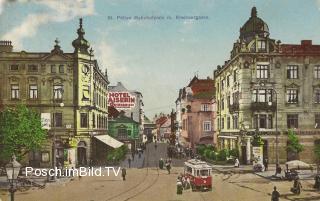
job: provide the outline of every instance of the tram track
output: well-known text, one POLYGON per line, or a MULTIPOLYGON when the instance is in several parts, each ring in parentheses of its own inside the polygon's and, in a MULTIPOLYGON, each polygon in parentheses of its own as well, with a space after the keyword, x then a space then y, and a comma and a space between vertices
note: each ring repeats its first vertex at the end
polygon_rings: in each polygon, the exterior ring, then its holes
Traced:
MULTIPOLYGON (((158 180, 159 178, 159 170, 157 166, 156 171, 156 178, 152 180, 150 181, 152 182, 147 182, 147 179, 150 178, 152 168, 151 167, 149 163, 150 152, 148 148, 146 151, 146 172, 141 182, 140 182, 136 185, 129 188, 105 200, 107 201, 116 200, 127 201, 132 199, 140 195, 144 192, 151 188, 158 180), (147 184, 145 187, 144 184, 147 184)), ((155 158, 155 156, 152 157, 155 158)))

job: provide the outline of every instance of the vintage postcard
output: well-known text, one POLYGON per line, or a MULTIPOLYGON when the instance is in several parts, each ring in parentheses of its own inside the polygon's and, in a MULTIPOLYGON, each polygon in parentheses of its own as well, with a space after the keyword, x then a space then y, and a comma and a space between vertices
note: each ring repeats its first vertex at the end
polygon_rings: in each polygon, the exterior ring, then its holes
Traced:
POLYGON ((0 201, 222 201, 320 201, 320 0, 301 1, 297 0, 229 0, 0 0, 0 201))

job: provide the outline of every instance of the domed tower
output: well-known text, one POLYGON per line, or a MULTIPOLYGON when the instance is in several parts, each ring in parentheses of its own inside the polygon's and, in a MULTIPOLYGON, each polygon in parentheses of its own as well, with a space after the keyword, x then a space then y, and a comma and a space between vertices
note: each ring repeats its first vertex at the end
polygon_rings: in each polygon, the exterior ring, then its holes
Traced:
POLYGON ((240 40, 242 40, 246 42, 248 42, 257 35, 260 37, 268 37, 269 35, 269 30, 268 26, 261 18, 257 17, 257 11, 256 7, 253 7, 251 11, 251 16, 247 21, 240 29, 240 40))
POLYGON ((84 38, 85 32, 82 26, 82 18, 80 18, 79 23, 79 29, 77 30, 78 38, 73 41, 72 44, 75 49, 75 53, 80 53, 89 55, 88 49, 90 46, 89 42, 84 38))

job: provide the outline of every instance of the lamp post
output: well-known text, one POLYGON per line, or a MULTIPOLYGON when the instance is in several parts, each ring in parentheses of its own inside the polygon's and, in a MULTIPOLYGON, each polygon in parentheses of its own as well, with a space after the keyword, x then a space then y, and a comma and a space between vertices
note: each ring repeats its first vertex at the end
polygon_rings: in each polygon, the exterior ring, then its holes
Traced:
MULTIPOLYGON (((53 100, 53 107, 54 111, 53 120, 53 128, 54 126, 53 133, 53 169, 55 169, 57 164, 56 158, 57 160, 56 140, 56 117, 55 113, 56 113, 55 97, 55 93, 57 93, 57 98, 59 98, 59 93, 61 96, 61 100, 62 98, 63 92, 64 92, 63 88, 59 88, 52 94, 54 95, 53 100)), ((54 174, 53 181, 57 180, 56 179, 56 171, 54 174)), ((62 102, 58 105, 61 107, 65 106, 64 105, 64 103, 62 102)))
POLYGON ((7 178, 8 179, 10 186, 9 191, 10 193, 11 201, 14 201, 14 194, 17 189, 16 190, 16 186, 14 186, 14 183, 16 183, 17 178, 19 174, 21 166, 21 164, 16 161, 16 157, 14 155, 12 158, 12 161, 6 165, 5 170, 6 168, 7 178))
MULTIPOLYGON (((278 126, 277 115, 278 111, 277 100, 277 94, 276 90, 272 88, 273 89, 269 89, 271 92, 271 94, 275 94, 275 120, 276 136, 276 164, 280 163, 279 162, 279 157, 278 142, 279 144, 278 139, 279 141, 278 136, 278 126)), ((272 99, 271 100, 271 101, 267 104, 272 105, 272 99)))

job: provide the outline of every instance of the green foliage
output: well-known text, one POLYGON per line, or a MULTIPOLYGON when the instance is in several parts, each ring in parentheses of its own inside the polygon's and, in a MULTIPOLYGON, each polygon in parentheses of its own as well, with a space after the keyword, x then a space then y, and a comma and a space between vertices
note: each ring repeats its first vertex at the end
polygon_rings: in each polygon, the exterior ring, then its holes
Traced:
POLYGON ((303 152, 303 145, 301 144, 300 143, 298 138, 296 134, 293 130, 289 130, 288 133, 288 143, 287 150, 294 153, 298 153, 297 154, 301 152, 302 150, 303 152))
POLYGON ((107 161, 112 162, 118 162, 124 159, 128 151, 128 147, 126 145, 122 145, 121 147, 114 149, 109 152, 107 156, 107 161))
POLYGON ((206 146, 204 145, 198 145, 196 148, 197 155, 198 154, 202 156, 204 153, 206 149, 206 146))
POLYGON ((229 150, 225 149, 220 149, 222 150, 218 151, 217 158, 218 161, 225 161, 229 155, 229 150))
POLYGON ((237 149, 231 149, 229 152, 230 156, 232 156, 236 158, 240 157, 239 156, 239 150, 237 149))
POLYGON ((36 150, 40 148, 46 137, 46 132, 42 128, 40 115, 33 111, 29 109, 24 105, 18 105, 17 107, 13 108, 6 107, 0 114, 0 145, 2 145, 0 153, 0 158, 6 160, 10 159, 13 154, 20 160, 24 155, 30 151, 36 150))

